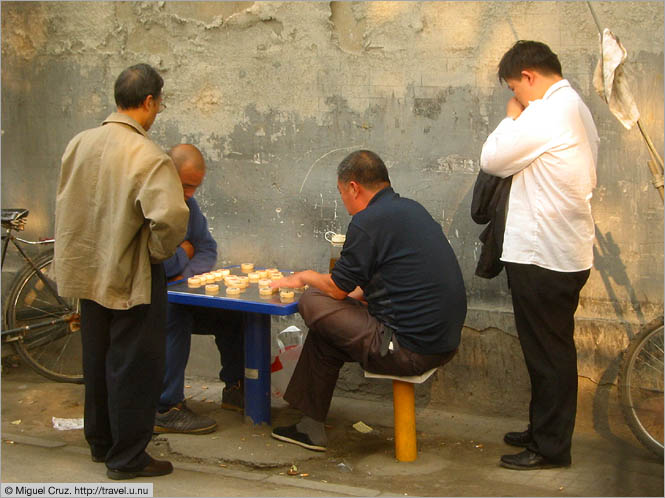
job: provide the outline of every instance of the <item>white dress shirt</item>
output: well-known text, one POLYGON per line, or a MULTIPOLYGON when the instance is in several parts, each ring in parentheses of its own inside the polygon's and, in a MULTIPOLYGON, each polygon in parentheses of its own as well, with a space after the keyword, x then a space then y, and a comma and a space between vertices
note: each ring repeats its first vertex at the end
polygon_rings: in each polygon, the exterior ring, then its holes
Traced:
POLYGON ((599 139, 590 111, 566 79, 562 79, 549 88, 542 99, 531 101, 517 119, 505 118, 490 135, 484 144, 481 155, 481 169, 494 176, 506 177, 513 174, 501 261, 525 264, 531 264, 555 271, 570 272, 589 269, 593 264, 594 223, 591 212, 590 200, 596 183, 596 168, 599 139))

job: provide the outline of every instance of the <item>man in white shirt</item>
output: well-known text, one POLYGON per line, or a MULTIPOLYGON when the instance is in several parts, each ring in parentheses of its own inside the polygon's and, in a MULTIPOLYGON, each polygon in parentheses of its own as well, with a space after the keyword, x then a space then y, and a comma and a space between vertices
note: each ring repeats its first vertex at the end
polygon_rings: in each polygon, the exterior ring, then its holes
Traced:
POLYGON ((507 444, 526 448, 521 453, 501 456, 501 465, 510 469, 525 470, 568 466, 571 462, 571 441, 575 422, 577 395, 577 362, 574 338, 574 314, 578 305, 580 291, 588 279, 593 261, 594 224, 591 212, 590 199, 596 183, 596 167, 599 138, 590 111, 562 74, 559 60, 546 44, 533 41, 518 41, 500 60, 498 74, 500 81, 505 81, 515 95, 507 103, 506 116, 486 140, 481 153, 481 167, 486 173, 504 178, 513 175, 501 259, 505 264, 512 296, 516 326, 531 382, 531 397, 528 429, 522 432, 508 432, 503 439, 507 444))

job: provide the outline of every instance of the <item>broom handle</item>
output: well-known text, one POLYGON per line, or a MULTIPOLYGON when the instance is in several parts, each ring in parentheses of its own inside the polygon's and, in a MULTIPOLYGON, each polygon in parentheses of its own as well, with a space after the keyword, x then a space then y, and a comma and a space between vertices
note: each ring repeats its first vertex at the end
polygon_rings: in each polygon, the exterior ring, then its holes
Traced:
POLYGON ((642 135, 646 142, 648 148, 653 158, 656 162, 659 169, 659 172, 662 176, 663 170, 663 161, 652 142, 648 134, 641 124, 640 120, 638 120, 637 123, 640 131, 642 135))
POLYGON ((658 167, 653 160, 648 160, 647 163, 652 174, 653 178, 652 182, 654 186, 658 191, 660 195, 662 201, 664 200, 663 183, 664 185, 662 169, 659 171, 658 167))

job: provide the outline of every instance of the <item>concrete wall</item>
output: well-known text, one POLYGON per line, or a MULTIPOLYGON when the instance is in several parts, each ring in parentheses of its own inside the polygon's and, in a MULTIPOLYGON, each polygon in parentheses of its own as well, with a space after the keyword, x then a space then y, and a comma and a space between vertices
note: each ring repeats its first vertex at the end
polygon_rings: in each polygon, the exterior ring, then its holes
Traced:
MULTIPOLYGON (((344 231, 349 221, 335 187, 335 167, 348 152, 361 147, 377 151, 387 163, 395 190, 422 203, 443 226, 463 267, 471 307, 459 356, 424 390, 432 400, 447 403, 459 400, 490 409, 503 399, 507 406, 527 397, 528 382, 516 340, 505 276, 486 281, 473 275, 480 246, 477 237, 481 230, 469 217, 470 200, 483 141, 503 117, 510 92, 496 79, 496 63, 516 39, 540 39, 560 55, 565 75, 590 106, 602 140, 593 208, 596 222, 595 268, 583 293, 577 320, 581 375, 592 387, 613 382, 618 355, 638 326, 663 309, 663 206, 650 181, 647 150, 637 129, 624 130, 592 88, 592 74, 598 58, 598 33, 586 2, 575 2, 2 2, 2 205, 31 208, 28 235, 44 235, 52 230, 55 189, 61 153, 76 132, 97 125, 113 109, 112 82, 123 68, 144 60, 159 69, 165 79, 166 111, 159 116, 150 134, 163 148, 185 140, 198 145, 208 160, 208 175, 197 196, 219 243, 220 260, 226 264, 245 260, 291 268, 327 269, 328 244, 322 236, 327 230, 344 231)), ((645 125, 661 154, 663 149, 663 4, 659 2, 592 2, 599 21, 618 35, 630 54, 626 69, 645 125)), ((353 391, 371 389, 352 368, 346 370, 340 387, 353 391)), ((205 344, 193 354, 192 367, 217 360, 205 344)))

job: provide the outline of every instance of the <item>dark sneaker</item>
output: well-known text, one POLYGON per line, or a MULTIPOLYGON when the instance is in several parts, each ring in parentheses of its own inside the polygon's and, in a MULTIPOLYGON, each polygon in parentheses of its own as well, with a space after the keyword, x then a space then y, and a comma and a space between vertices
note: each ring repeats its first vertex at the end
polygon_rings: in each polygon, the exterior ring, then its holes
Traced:
POLYGON ((238 411, 244 411, 244 385, 242 380, 240 380, 223 388, 222 395, 222 401, 221 406, 226 409, 238 411))
POLYGON ((169 474, 173 472, 173 465, 168 461, 163 461, 151 459, 151 462, 142 469, 134 471, 126 471, 114 469, 107 469, 107 475, 110 479, 119 480, 132 479, 138 477, 155 477, 169 474))
POLYGON ((296 425, 274 428, 271 434, 272 437, 279 440, 298 445, 304 448, 315 451, 326 451, 326 446, 313 443, 308 435, 297 430, 296 425))
POLYGON ((183 401, 174 406, 164 413, 156 412, 153 433, 174 433, 197 434, 204 434, 212 432, 216 429, 217 423, 212 418, 205 416, 196 414, 187 407, 183 401))

